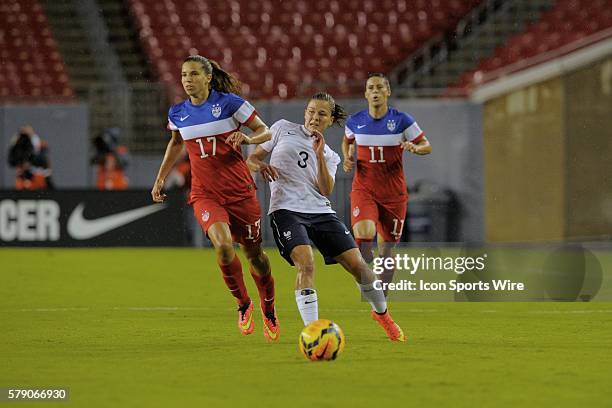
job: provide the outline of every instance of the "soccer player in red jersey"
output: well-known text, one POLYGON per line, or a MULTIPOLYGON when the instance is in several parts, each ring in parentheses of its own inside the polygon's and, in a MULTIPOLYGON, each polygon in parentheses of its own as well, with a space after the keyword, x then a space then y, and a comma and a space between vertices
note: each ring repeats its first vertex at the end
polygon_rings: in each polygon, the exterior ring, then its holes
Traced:
POLYGON ((189 98, 183 102, 171 107, 168 116, 168 126, 172 134, 151 193, 155 202, 163 202, 166 197, 162 192, 164 181, 186 145, 190 160, 192 180, 190 200, 196 218, 214 246, 225 283, 238 303, 238 327, 243 334, 250 334, 254 331, 253 306, 243 280, 242 267, 233 247, 234 241, 239 243, 248 260, 250 273, 258 287, 265 337, 270 341, 278 341, 280 332, 274 305, 274 281, 271 274, 269 259, 261 247, 260 221, 261 211, 256 195, 256 187, 240 150, 240 144, 260 144, 272 138, 270 131, 250 103, 238 96, 239 82, 215 62, 199 55, 187 57, 181 67, 182 85, 189 98), (249 137, 239 130, 244 125, 254 131, 249 137))
MULTIPOLYGON (((431 145, 412 116, 388 106, 388 99, 391 94, 389 80, 382 74, 371 74, 366 83, 365 96, 368 103, 368 109, 356 113, 350 116, 346 123, 342 149, 344 158, 343 167, 347 173, 356 167, 351 194, 351 222, 355 238, 365 260, 371 262, 373 257, 372 248, 377 232, 380 245, 379 255, 386 257, 391 256, 391 250, 400 239, 407 210, 408 198, 403 168, 403 150, 418 155, 425 155, 431 152, 431 145), (357 146, 356 162, 354 157, 355 145, 357 146)), ((394 270, 388 270, 383 277, 383 282, 391 282, 394 270)))

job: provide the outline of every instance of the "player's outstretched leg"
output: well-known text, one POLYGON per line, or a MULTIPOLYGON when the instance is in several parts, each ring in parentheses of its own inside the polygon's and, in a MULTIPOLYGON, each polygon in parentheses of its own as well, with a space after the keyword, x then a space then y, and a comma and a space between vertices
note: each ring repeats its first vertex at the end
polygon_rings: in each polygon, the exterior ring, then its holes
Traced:
POLYGON ((227 224, 219 222, 212 225, 208 230, 208 235, 212 242, 216 252, 218 263, 223 275, 223 278, 230 292, 236 299, 238 303, 238 327, 241 333, 247 335, 252 333, 254 329, 254 322, 252 314, 253 306, 244 283, 241 263, 234 250, 230 230, 227 224))
POLYGON ((267 256, 260 246, 252 246, 248 247, 243 245, 242 248, 250 264, 249 269, 252 277, 257 286, 260 299, 260 307, 262 315, 263 325, 263 332, 266 339, 271 342, 277 342, 280 338, 280 323, 276 314, 274 298, 275 298, 275 291, 274 280, 272 276, 269 260, 267 256))
POLYGON ((388 338, 392 341, 400 341, 404 342, 406 338, 400 326, 394 322, 388 310, 386 300, 382 289, 377 289, 374 283, 375 275, 362 258, 358 249, 354 248, 346 251, 334 258, 350 273, 351 273, 357 282, 363 296, 370 304, 372 308, 372 317, 385 331, 388 338))
POLYGON ((306 326, 312 322, 318 320, 318 304, 317 293, 314 287, 314 256, 310 245, 299 245, 292 249, 290 256, 297 270, 295 296, 297 306, 304 324, 306 326))

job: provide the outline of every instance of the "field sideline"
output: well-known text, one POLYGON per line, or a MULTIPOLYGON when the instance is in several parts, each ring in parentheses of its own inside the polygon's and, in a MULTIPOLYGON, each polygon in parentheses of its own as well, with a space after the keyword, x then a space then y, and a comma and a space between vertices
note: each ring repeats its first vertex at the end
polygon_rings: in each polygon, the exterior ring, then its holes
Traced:
MULTIPOLYGON (((181 249, 0 249, 0 387, 69 387, 70 403, 47 403, 43 406, 114 407, 260 406, 265 407, 412 406, 573 406, 597 407, 609 404, 612 373, 612 303, 392 303, 392 314, 408 335, 408 344, 389 343, 381 329, 369 318, 369 305, 360 301, 359 293, 350 276, 337 266, 324 267, 318 254, 317 284, 321 317, 335 320, 344 330, 348 344, 337 362, 309 363, 297 352, 297 337, 302 326, 292 293, 295 273, 273 249, 268 249, 277 286, 277 305, 281 326, 281 344, 266 344, 258 315, 254 334, 245 338, 237 332, 235 304, 224 285, 211 250, 181 249)), ((255 287, 246 270, 244 275, 252 298, 257 299, 255 287)), ((18 403, 21 408, 32 404, 18 403)))

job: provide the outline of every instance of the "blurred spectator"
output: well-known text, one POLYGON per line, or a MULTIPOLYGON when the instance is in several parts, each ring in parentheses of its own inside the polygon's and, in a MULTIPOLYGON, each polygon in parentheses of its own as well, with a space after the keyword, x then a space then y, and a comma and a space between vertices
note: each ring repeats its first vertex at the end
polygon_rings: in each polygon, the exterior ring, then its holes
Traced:
POLYGON ((41 139, 30 125, 25 125, 19 129, 19 131, 13 138, 10 145, 8 161, 10 166, 16 168, 16 181, 15 186, 17 190, 34 190, 55 189, 51 177, 51 170, 49 162, 47 143, 41 139))
POLYGON ((96 188, 100 190, 123 190, 128 188, 128 180, 124 172, 129 163, 129 157, 127 148, 123 145, 119 145, 120 132, 119 128, 114 127, 105 129, 102 133, 93 140, 93 144, 96 151, 91 160, 92 165, 96 166, 97 170, 96 181, 96 188))

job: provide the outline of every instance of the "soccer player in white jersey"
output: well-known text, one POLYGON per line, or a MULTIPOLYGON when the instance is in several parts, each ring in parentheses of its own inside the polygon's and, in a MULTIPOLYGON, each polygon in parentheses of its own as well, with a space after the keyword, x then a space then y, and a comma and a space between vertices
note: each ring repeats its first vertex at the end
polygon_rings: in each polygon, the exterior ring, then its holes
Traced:
POLYGON ((244 283, 241 263, 233 248, 233 241, 240 243, 248 261, 250 273, 256 284, 259 293, 264 335, 268 341, 278 341, 281 332, 274 305, 274 281, 272 277, 268 258, 261 247, 260 220, 261 212, 253 180, 240 150, 240 144, 258 144, 270 139, 271 135, 269 129, 259 117, 253 106, 238 95, 240 85, 233 76, 223 70, 216 62, 198 55, 192 55, 185 59, 181 72, 183 86, 189 98, 183 102, 170 107, 168 118, 168 127, 172 134, 151 193, 154 202, 164 202, 165 196, 162 192, 165 179, 186 145, 190 160, 192 180, 190 200, 196 218, 214 246, 217 256, 217 260, 227 287, 238 303, 238 329, 246 336, 254 331, 253 304, 244 283), (239 131, 243 125, 249 127, 253 132, 250 137, 239 131))
POLYGON ((297 271, 295 295, 298 308, 305 325, 318 319, 318 301, 314 281, 314 258, 311 244, 315 245, 324 256, 326 264, 339 263, 355 278, 364 297, 372 306, 372 317, 382 326, 391 341, 406 341, 401 328, 391 319, 383 292, 374 286, 375 275, 364 261, 350 232, 337 217, 327 197, 333 191, 336 169, 341 160, 339 156, 325 144, 323 133, 334 123, 341 123, 347 114, 328 93, 318 93, 311 98, 305 110, 304 126, 281 119, 271 127, 272 139, 258 146, 246 162, 252 171, 260 172, 264 178, 271 183, 271 197, 269 211, 274 237, 281 254, 297 271), (270 164, 262 162, 271 153, 270 164))
MULTIPOLYGON (((380 256, 390 257, 392 249, 401 237, 407 210, 408 196, 403 168, 403 152, 407 151, 417 155, 427 155, 432 151, 431 146, 417 122, 409 115, 388 106, 388 99, 391 94, 389 81, 384 74, 371 74, 366 83, 365 96, 369 107, 350 116, 346 123, 342 149, 344 158, 343 167, 346 172, 350 172, 355 166, 354 148, 357 144, 356 169, 350 196, 351 202, 351 222, 355 238, 365 260, 370 263, 373 257, 372 249, 377 232, 380 245, 380 256)), ((392 279, 394 270, 386 270, 381 280, 389 283, 392 279)))

